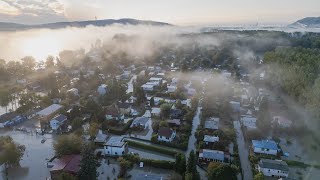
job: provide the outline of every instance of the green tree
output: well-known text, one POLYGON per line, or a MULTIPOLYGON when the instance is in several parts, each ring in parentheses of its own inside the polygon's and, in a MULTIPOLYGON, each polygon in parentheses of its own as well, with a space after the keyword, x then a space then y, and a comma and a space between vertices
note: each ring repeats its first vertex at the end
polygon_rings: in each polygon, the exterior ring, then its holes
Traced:
POLYGON ((213 170, 209 171, 211 172, 208 171, 208 179, 211 180, 226 180, 224 179, 232 180, 236 180, 237 178, 236 174, 236 170, 234 169, 229 165, 221 164, 213 170))
POLYGON ((163 104, 160 106, 161 112, 162 117, 165 118, 169 118, 170 115, 171 105, 167 103, 163 104))
POLYGON ((23 70, 24 74, 26 74, 32 72, 36 65, 36 60, 31 56, 27 56, 21 59, 22 63, 23 70))
POLYGON ((189 157, 187 163, 186 170, 186 174, 190 174, 188 173, 192 174, 193 180, 197 180, 200 179, 200 176, 197 170, 196 165, 196 160, 194 151, 193 150, 189 153, 189 157))
POLYGON ((264 176, 261 172, 259 173, 254 176, 254 180, 263 180, 266 178, 264 176))
POLYGON ((182 175, 185 173, 186 169, 186 158, 184 154, 180 153, 176 155, 175 166, 175 168, 176 172, 177 172, 182 175))
POLYGON ((76 177, 66 172, 63 172, 60 174, 59 175, 57 178, 57 180, 76 180, 76 177))
POLYGON ((96 122, 92 122, 91 124, 90 122, 89 133, 90 137, 95 137, 97 134, 99 130, 99 126, 96 122))
POLYGON ((21 159, 23 156, 25 150, 25 146, 17 144, 13 140, 10 136, 1 136, 0 139, 0 147, 1 151, 0 156, 0 164, 5 164, 6 168, 8 166, 18 166, 21 159))
POLYGON ((54 67, 54 57, 50 55, 46 58, 46 60, 45 65, 46 63, 46 68, 50 68, 54 67))
POLYGON ((75 130, 81 128, 82 128, 82 119, 79 117, 77 117, 73 119, 71 125, 73 130, 75 130))
POLYGON ((9 104, 10 100, 10 92, 6 90, 1 90, 0 88, 0 105, 1 107, 5 107, 7 113, 7 108, 9 104))
POLYGON ((75 154, 79 154, 81 152, 82 142, 82 138, 75 135, 71 134, 69 135, 65 135, 59 136, 57 140, 53 145, 55 152, 56 155, 59 156, 75 154))
POLYGON ((97 167, 98 163, 95 157, 94 152, 92 145, 90 145, 86 144, 86 146, 85 144, 81 153, 82 157, 82 159, 80 165, 80 170, 78 173, 79 180, 93 180, 97 179, 97 167))
POLYGON ((150 100, 150 105, 151 107, 155 106, 154 98, 153 96, 150 100))

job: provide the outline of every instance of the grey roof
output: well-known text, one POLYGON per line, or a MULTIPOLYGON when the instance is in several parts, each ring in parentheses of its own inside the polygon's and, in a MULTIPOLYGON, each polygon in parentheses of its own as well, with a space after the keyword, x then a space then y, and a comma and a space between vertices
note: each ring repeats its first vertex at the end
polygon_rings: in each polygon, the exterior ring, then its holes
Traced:
POLYGON ((265 168, 279 170, 286 172, 290 171, 289 170, 288 166, 286 162, 281 160, 277 160, 265 159, 261 159, 259 163, 259 165, 261 168, 265 168))
POLYGON ((219 137, 217 136, 204 135, 204 140, 202 141, 209 142, 218 142, 219 141, 219 137))
POLYGON ((210 119, 205 121, 205 128, 207 129, 211 129, 215 130, 218 129, 219 123, 219 118, 210 118, 210 119))
POLYGON ((67 116, 60 114, 56 116, 51 120, 56 120, 60 122, 62 122, 66 120, 67 120, 67 116))
POLYGON ((201 154, 201 150, 200 149, 199 157, 208 159, 212 159, 217 160, 224 161, 224 152, 222 151, 215 150, 203 149, 201 154))
POLYGON ((124 137, 120 136, 111 136, 107 141, 105 145, 108 146, 119 147, 121 147, 126 143, 123 141, 124 137))
POLYGON ((134 180, 162 180, 163 178, 162 176, 153 174, 138 174, 134 176, 131 178, 134 180))
POLYGON ((134 119, 131 125, 131 127, 134 125, 139 125, 143 126, 148 122, 149 118, 145 117, 138 117, 134 119))
POLYGON ((48 107, 38 112, 37 115, 46 116, 50 115, 55 112, 62 108, 64 106, 57 104, 53 104, 48 107))
POLYGON ((105 142, 108 136, 107 135, 102 133, 103 132, 99 130, 99 132, 98 132, 94 141, 95 142, 100 143, 98 142, 103 142, 101 143, 105 142))

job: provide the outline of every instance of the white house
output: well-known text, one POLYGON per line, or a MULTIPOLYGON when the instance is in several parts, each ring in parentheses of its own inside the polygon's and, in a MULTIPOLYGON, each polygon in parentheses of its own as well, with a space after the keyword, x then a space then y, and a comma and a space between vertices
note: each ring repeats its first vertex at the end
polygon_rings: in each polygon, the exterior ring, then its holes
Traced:
POLYGON ((292 123, 292 121, 287 119, 288 118, 286 118, 282 116, 273 116, 273 120, 272 123, 274 123, 278 124, 278 126, 283 128, 287 128, 291 127, 292 123))
POLYGON ((111 136, 104 145, 104 149, 105 155, 114 156, 121 156, 127 153, 128 149, 127 144, 124 140, 124 137, 120 136, 111 136))
POLYGON ((153 91, 154 89, 154 85, 152 84, 144 84, 140 87, 142 87, 144 91, 153 91))
POLYGON ((159 127, 158 134, 158 141, 171 142, 172 142, 172 141, 175 137, 176 136, 176 132, 173 130, 167 127, 161 127, 160 129, 159 127))
POLYGON ((77 88, 71 88, 73 89, 69 89, 67 92, 67 93, 72 95, 75 96, 79 96, 79 92, 77 88))
POLYGON ((152 108, 151 113, 151 115, 155 117, 159 117, 161 112, 161 109, 159 108, 154 108, 156 107, 152 108))
POLYGON ((257 128, 256 124, 257 118, 250 116, 242 116, 241 118, 241 122, 243 126, 247 127, 249 129, 255 129, 257 128))
POLYGON ((262 173, 266 176, 277 177, 282 177, 287 178, 289 174, 289 170, 288 166, 286 162, 281 160, 280 160, 262 159, 261 159, 258 164, 258 171, 262 173))
POLYGON ((97 90, 98 94, 102 96, 106 94, 107 92, 107 85, 105 84, 101 84, 98 88, 97 90))
POLYGON ((219 129, 219 118, 214 118, 213 117, 209 118, 209 119, 205 121, 205 129, 208 129, 215 130, 219 129))
POLYGON ((219 141, 219 137, 217 136, 204 135, 204 137, 203 141, 207 144, 214 143, 214 142, 218 142, 219 141))
POLYGON ((252 146, 255 153, 266 154, 273 155, 277 155, 277 154, 279 150, 279 149, 275 141, 271 140, 260 140, 262 141, 256 140, 252 140, 252 146))
POLYGON ((149 123, 149 118, 147 117, 136 117, 133 121, 130 127, 132 128, 133 127, 142 127, 140 128, 146 129, 148 127, 149 123))
POLYGON ((52 130, 57 130, 67 121, 67 117, 64 115, 60 114, 54 117, 54 118, 50 120, 50 126, 52 130))
POLYGON ((201 149, 199 152, 199 160, 206 161, 223 162, 224 162, 225 157, 225 153, 222 151, 207 149, 201 149))
POLYGON ((36 115, 40 117, 43 120, 49 120, 51 118, 60 111, 63 107, 62 105, 57 104, 53 104, 44 109, 36 113, 36 115))
POLYGON ((173 85, 168 85, 167 88, 167 92, 170 93, 174 93, 177 89, 177 87, 173 85))

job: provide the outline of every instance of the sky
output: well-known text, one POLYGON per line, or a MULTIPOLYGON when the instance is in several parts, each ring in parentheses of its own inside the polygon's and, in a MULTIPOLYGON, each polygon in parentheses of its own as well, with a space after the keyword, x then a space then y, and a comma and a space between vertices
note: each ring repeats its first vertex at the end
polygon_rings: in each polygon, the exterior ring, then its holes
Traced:
POLYGON ((224 24, 288 24, 305 17, 316 17, 320 16, 320 0, 0 0, 0 22, 10 22, 28 24, 34 24, 49 23, 63 21, 88 20, 101 19, 109 19, 132 18, 144 20, 150 20, 166 22, 177 25, 224 24))

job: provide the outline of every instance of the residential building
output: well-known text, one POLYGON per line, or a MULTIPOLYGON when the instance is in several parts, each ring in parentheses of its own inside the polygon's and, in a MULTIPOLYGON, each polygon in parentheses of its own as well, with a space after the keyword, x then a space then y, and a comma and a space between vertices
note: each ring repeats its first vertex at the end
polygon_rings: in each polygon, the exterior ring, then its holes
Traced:
POLYGON ((203 140, 207 145, 210 144, 214 143, 219 141, 219 137, 217 136, 204 135, 204 139, 203 140))
POLYGON ((56 158, 50 162, 48 162, 47 166, 50 172, 51 179, 54 180, 58 180, 58 178, 60 175, 60 174, 64 172, 76 177, 80 169, 80 163, 82 158, 81 155, 65 155, 60 158, 56 158))
POLYGON ((241 122, 243 126, 244 126, 248 129, 255 129, 257 128, 256 123, 257 119, 256 117, 248 116, 242 116, 241 118, 241 122))
POLYGON ((111 136, 104 145, 104 149, 105 155, 116 156, 121 156, 127 153, 128 149, 127 144, 124 140, 124 137, 120 136, 111 136))
POLYGON ((97 91, 100 96, 101 96, 105 95, 108 91, 107 86, 106 84, 102 84, 98 87, 97 91))
POLYGON ((287 128, 291 127, 292 123, 292 121, 282 116, 273 116, 273 121, 272 121, 273 123, 278 125, 279 127, 283 128, 287 128))
POLYGON ((167 120, 168 123, 170 127, 178 127, 182 124, 181 123, 180 119, 174 119, 170 120, 167 120))
POLYGON ((70 95, 75 96, 79 96, 79 92, 77 88, 72 88, 70 89, 66 92, 70 95))
POLYGON ((142 87, 144 91, 153 91, 154 89, 154 85, 152 84, 144 84, 140 87, 142 87))
POLYGON ((209 118, 209 119, 205 121, 205 129, 215 130, 219 129, 219 118, 211 118, 213 117, 209 118))
POLYGON ((67 120, 67 116, 60 114, 54 117, 54 118, 50 120, 50 125, 51 129, 56 131, 57 130, 61 129, 61 126, 64 125, 64 124, 67 120))
POLYGON ((279 150, 279 149, 275 141, 271 140, 252 140, 252 143, 253 149, 255 153, 266 154, 273 155, 277 155, 277 154, 279 150))
POLYGON ((140 127, 144 129, 148 128, 149 122, 149 118, 145 117, 136 117, 133 121, 130 127, 132 128, 133 127, 140 127))
POLYGON ((169 93, 173 93, 177 90, 177 86, 172 85, 168 85, 167 88, 167 92, 169 93))
POLYGON ((151 113, 152 116, 155 117, 159 117, 161 113, 161 109, 159 108, 152 108, 151 113))
POLYGON ((258 171, 262 173, 266 176, 276 177, 280 177, 287 178, 289 175, 289 168, 286 162, 281 160, 262 159, 261 159, 258 164, 258 171))
POLYGON ((94 140, 94 143, 97 144, 103 144, 107 142, 108 137, 109 136, 105 134, 101 131, 103 130, 99 130, 94 140))
POLYGON ((57 104, 53 104, 44 109, 36 113, 37 117, 38 115, 41 120, 47 121, 56 115, 63 107, 62 105, 57 104))
POLYGON ((120 112, 119 108, 114 104, 112 105, 111 105, 107 107, 106 106, 105 112, 105 116, 106 120, 122 120, 124 119, 124 115, 120 112))
POLYGON ((214 162, 222 162, 220 163, 227 161, 225 160, 229 159, 228 155, 226 154, 222 151, 206 149, 200 149, 199 154, 199 160, 209 162, 213 161, 214 162))
POLYGON ((172 142, 176 135, 176 132, 173 130, 167 127, 161 127, 160 129, 159 127, 158 134, 158 141, 171 142, 172 142))

